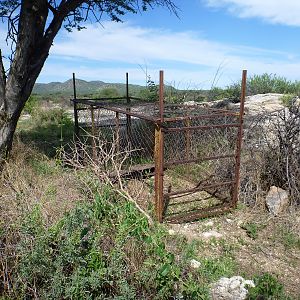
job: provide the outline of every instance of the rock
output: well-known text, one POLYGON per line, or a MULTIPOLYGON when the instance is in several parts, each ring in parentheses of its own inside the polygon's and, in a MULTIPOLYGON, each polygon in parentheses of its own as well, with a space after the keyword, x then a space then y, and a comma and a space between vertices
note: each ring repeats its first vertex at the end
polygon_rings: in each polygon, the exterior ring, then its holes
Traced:
POLYGON ((243 277, 239 276, 234 276, 230 278, 223 277, 211 287, 211 295, 212 299, 217 300, 242 300, 246 299, 248 293, 247 286, 254 287, 255 287, 254 282, 251 280, 245 280, 243 277))
POLYGON ((214 222, 213 221, 209 221, 204 224, 204 225, 208 227, 212 227, 214 224, 214 222))
POLYGON ((189 106, 193 106, 197 105, 197 102, 193 101, 187 101, 183 102, 183 105, 189 106))
POLYGON ((266 197, 266 205, 270 213, 276 216, 281 213, 285 211, 288 206, 289 202, 289 199, 288 194, 285 190, 275 186, 271 186, 271 187, 266 197))
POLYGON ((221 238, 223 235, 222 234, 217 232, 213 230, 209 230, 211 231, 203 232, 202 235, 204 238, 210 238, 212 237, 217 238, 221 238))
POLYGON ((168 231, 169 235, 175 235, 176 232, 172 229, 169 229, 168 231))
POLYGON ((195 269, 198 269, 201 265, 202 264, 198 261, 194 259, 193 258, 190 262, 190 266, 195 269))

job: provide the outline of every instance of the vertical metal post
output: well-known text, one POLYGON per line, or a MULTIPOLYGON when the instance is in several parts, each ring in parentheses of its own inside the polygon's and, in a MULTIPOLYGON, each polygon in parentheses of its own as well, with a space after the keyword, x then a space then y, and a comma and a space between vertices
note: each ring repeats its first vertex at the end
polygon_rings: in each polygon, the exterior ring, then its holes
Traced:
POLYGON ((116 148, 117 146, 116 150, 118 154, 120 151, 120 123, 119 112, 116 112, 115 117, 115 136, 116 148))
MULTIPOLYGON (((130 145, 132 142, 132 129, 131 120, 131 116, 127 114, 126 117, 126 130, 128 142, 130 145)), ((131 100, 129 96, 129 80, 128 71, 126 74, 126 101, 127 105, 130 106, 131 100)), ((127 108, 126 107, 126 112, 130 112, 131 110, 131 108, 129 107, 127 108)))
POLYGON ((75 73, 73 73, 73 100, 74 118, 74 128, 75 138, 78 139, 79 137, 79 131, 78 116, 77 105, 76 98, 77 100, 76 87, 76 82, 75 73))
POLYGON ((92 135, 92 153, 94 161, 96 161, 97 157, 96 144, 96 139, 95 141, 96 135, 95 124, 94 107, 92 106, 90 106, 91 114, 91 127, 92 133, 91 131, 92 135))
POLYGON ((232 204, 234 208, 237 206, 238 197, 238 193, 240 180, 240 174, 241 152, 242 144, 243 132, 244 110, 246 92, 247 70, 243 70, 242 77, 241 95, 240 102, 239 123, 237 138, 236 146, 235 167, 235 177, 232 195, 232 204))
POLYGON ((155 184, 155 210, 157 218, 157 219, 160 223, 163 221, 164 201, 163 189, 164 167, 164 133, 160 124, 156 124, 155 129, 155 184))
POLYGON ((155 210, 157 219, 160 223, 163 221, 164 201, 163 184, 164 180, 164 132, 162 128, 162 124, 164 120, 164 109, 163 86, 163 71, 160 71, 159 92, 159 110, 160 118, 155 127, 155 168, 155 210))
POLYGON ((159 77, 159 106, 160 122, 163 123, 164 121, 164 74, 162 70, 160 70, 159 77))

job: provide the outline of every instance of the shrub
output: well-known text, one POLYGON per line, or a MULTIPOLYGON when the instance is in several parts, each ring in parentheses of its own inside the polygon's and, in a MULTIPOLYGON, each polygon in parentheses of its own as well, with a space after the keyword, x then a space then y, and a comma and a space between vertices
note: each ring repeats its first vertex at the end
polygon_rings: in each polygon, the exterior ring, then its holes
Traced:
POLYGON ((13 273, 14 297, 21 298, 61 299, 110 299, 114 298, 123 299, 169 299, 178 295, 184 295, 185 299, 208 299, 208 288, 200 284, 196 284, 198 273, 187 272, 187 266, 176 258, 174 254, 167 250, 165 241, 167 237, 166 231, 159 225, 149 226, 146 218, 139 213, 132 204, 124 201, 109 188, 103 186, 101 194, 96 194, 93 203, 79 204, 59 221, 48 228, 44 224, 41 209, 37 205, 21 224, 22 237, 17 248, 18 261, 13 273))
POLYGON ((31 95, 27 101, 24 108, 24 111, 28 113, 29 114, 33 114, 36 109, 38 108, 38 97, 34 95, 31 95))
POLYGON ((300 190, 300 185, 299 181, 300 175, 300 164, 299 160, 300 152, 300 142, 299 138, 300 132, 300 105, 291 105, 287 110, 283 110, 270 120, 270 130, 268 133, 270 137, 267 143, 264 153, 265 164, 264 165, 264 170, 262 177, 263 182, 266 189, 273 185, 286 189, 289 191, 293 204, 299 204, 300 190))
POLYGON ((108 87, 103 89, 95 96, 94 97, 95 99, 100 98, 105 98, 120 97, 120 95, 119 91, 115 88, 111 87, 108 87))
POLYGON ((250 287, 249 292, 247 299, 250 300, 262 299, 291 300, 291 298, 285 294, 283 286, 278 280, 277 278, 272 275, 268 273, 264 273, 263 275, 257 276, 254 279, 255 287, 250 287))

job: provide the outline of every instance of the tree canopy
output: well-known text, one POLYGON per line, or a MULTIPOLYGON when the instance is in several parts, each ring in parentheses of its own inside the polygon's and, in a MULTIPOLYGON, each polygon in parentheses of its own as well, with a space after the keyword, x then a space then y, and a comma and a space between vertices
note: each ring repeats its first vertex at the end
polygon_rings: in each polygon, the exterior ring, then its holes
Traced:
POLYGON ((125 14, 142 12, 157 6, 163 6, 176 14, 177 8, 172 0, 55 0, 5 0, 0 2, 0 17, 7 28, 7 34, 6 41, 11 44, 10 63, 8 71, 5 71, 2 54, 0 49, 0 162, 4 154, 9 152, 18 119, 25 104, 30 95, 35 82, 49 54, 49 51, 57 34, 62 27, 69 31, 75 29, 82 30, 86 22, 100 22, 104 15, 112 21, 120 22, 125 14))

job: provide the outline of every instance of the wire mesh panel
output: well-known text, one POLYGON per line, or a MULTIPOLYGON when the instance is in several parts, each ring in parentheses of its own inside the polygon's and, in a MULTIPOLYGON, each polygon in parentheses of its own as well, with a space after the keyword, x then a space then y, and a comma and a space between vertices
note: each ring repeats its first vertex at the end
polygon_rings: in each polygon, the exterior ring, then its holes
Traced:
POLYGON ((165 217, 174 220, 189 213, 213 207, 220 205, 227 204, 232 201, 232 186, 236 183, 235 172, 236 143, 239 125, 237 116, 234 114, 226 113, 216 114, 212 113, 209 118, 208 115, 187 118, 166 123, 164 130, 164 163, 166 167, 164 191, 166 200, 165 211, 165 217))
POLYGON ((208 104, 187 105, 183 104, 171 104, 165 105, 163 99, 163 75, 160 71, 159 102, 149 103, 128 95, 128 80, 126 97, 107 99, 73 99, 74 105, 75 133, 82 136, 86 135, 91 143, 94 156, 96 149, 94 142, 94 137, 109 142, 121 157, 123 152, 126 159, 122 165, 123 169, 127 169, 126 176, 136 174, 149 176, 154 175, 154 198, 155 210, 157 218, 160 222, 164 219, 171 222, 191 221, 206 216, 218 214, 230 209, 236 205, 239 180, 239 172, 246 79, 246 71, 243 71, 241 104, 239 112, 210 108, 208 104))

